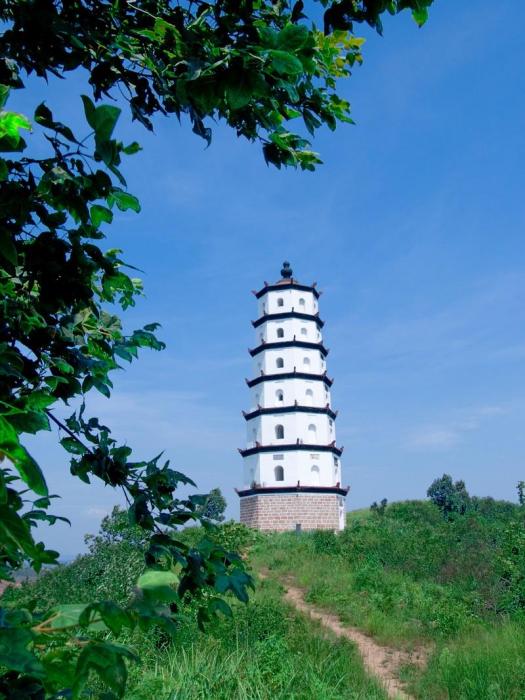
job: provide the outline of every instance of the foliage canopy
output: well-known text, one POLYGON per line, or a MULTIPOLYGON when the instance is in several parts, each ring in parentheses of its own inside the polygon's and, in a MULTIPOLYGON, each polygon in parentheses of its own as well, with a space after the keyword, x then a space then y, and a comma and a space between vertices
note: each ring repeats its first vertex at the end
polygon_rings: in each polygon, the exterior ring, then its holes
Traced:
POLYGON ((127 605, 94 600, 75 615, 13 608, 0 614, 0 693, 33 697, 80 696, 94 671, 102 678, 110 697, 123 696, 128 662, 136 658, 126 646, 97 638, 95 624, 104 623, 117 637, 123 629, 157 625, 175 635, 174 615, 185 596, 211 590, 208 609, 200 608, 202 622, 216 611, 230 612, 222 596, 228 592, 245 601, 251 580, 238 557, 209 539, 191 547, 178 539, 176 528, 199 517, 207 497, 176 498, 178 485, 195 484, 158 455, 147 461, 133 460, 131 447, 117 444, 108 427, 86 414, 85 397, 92 389, 110 397, 112 371, 136 358, 141 348, 162 349, 155 323, 126 332, 118 312, 132 306, 142 289, 140 280, 131 276, 119 250, 100 247, 116 210, 140 212, 140 201, 126 189, 121 160, 140 151, 139 143, 123 144, 114 134, 122 108, 100 102, 120 95, 134 118, 151 130, 156 113, 188 118, 195 133, 210 143, 209 119, 221 119, 243 137, 261 144, 267 163, 312 169, 320 162, 306 138, 288 129, 289 122, 300 118, 310 135, 324 123, 333 129, 338 121, 350 121, 349 104, 336 94, 336 79, 349 76, 354 63, 361 61, 362 40, 354 34, 356 24, 367 23, 381 32, 381 15, 410 9, 419 25, 424 22, 432 0, 323 0, 324 32, 306 18, 303 1, 271 3, 265 0, 174 2, 166 0, 4 0, 0 8, 0 453, 6 458, 0 470, 0 578, 8 578, 26 562, 37 570, 57 561, 58 553, 47 549, 34 535, 38 522, 56 523, 58 517, 48 512, 52 501, 43 470, 25 447, 25 436, 58 427, 61 445, 71 456, 71 473, 88 484, 94 478, 123 491, 128 502, 130 522, 149 534, 145 557, 148 570, 138 582, 142 594, 127 605), (42 102, 29 117, 8 109, 10 91, 22 89, 27 76, 66 78, 73 70, 86 72, 93 95, 82 95, 85 124, 66 125, 42 102), (63 406, 71 403, 76 409, 65 419, 63 406), (32 148, 36 138, 48 149, 32 148))
POLYGON ((445 474, 440 478, 434 480, 427 491, 427 495, 430 499, 441 511, 445 518, 453 517, 454 514, 464 514, 470 503, 470 498, 463 480, 454 483, 450 475, 445 474))

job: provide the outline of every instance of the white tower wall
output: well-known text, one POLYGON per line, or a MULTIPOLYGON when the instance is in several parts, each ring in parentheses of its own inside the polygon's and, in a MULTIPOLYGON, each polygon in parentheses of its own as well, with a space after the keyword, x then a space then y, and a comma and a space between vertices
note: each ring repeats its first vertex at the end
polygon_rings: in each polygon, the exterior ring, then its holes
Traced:
POLYGON ((258 327, 257 332, 257 339, 259 343, 265 342, 266 343, 278 342, 282 340, 290 340, 295 337, 298 340, 309 342, 320 342, 322 339, 322 333, 317 324, 314 320, 307 320, 299 318, 286 318, 288 319, 271 320, 267 321, 258 327))
POLYGON ((305 406, 325 406, 331 404, 330 388, 320 380, 296 379, 291 378, 287 379, 266 381, 251 388, 252 399, 250 408, 254 411, 258 404, 263 408, 267 408, 285 405, 293 405, 296 400, 298 404, 305 406), (282 402, 280 399, 282 390, 282 402))
POLYGON ((269 348, 257 354, 254 359, 253 371, 256 376, 261 374, 261 370, 266 375, 294 371, 315 374, 322 374, 326 368, 326 362, 320 350, 300 347, 283 347, 281 348, 269 348))
POLYGON ((253 324, 255 328, 255 345, 250 352, 253 358, 253 379, 249 381, 251 404, 246 417, 246 448, 240 451, 244 459, 243 482, 241 492, 241 520, 261 529, 290 529, 294 527, 341 529, 344 525, 344 497, 348 491, 341 487, 341 450, 336 445, 335 414, 331 407, 331 381, 327 376, 326 349, 323 344, 322 323, 319 317, 318 293, 315 287, 302 285, 292 278, 287 262, 283 268, 283 279, 257 293, 259 317, 253 324))
POLYGON ((272 415, 263 415, 247 421, 247 444, 254 446, 255 442, 265 445, 279 445, 294 442, 299 438, 295 436, 302 435, 306 437, 302 440, 307 444, 316 444, 329 445, 335 438, 335 429, 334 420, 326 414, 309 414, 301 412, 272 415), (282 429, 283 438, 278 438, 277 435, 280 428, 282 429))

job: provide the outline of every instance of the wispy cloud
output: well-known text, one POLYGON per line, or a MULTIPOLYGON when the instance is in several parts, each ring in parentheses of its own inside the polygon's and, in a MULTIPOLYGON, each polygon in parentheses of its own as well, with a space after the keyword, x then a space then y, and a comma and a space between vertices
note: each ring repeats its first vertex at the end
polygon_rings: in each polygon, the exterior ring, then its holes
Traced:
POLYGON ((199 392, 152 389, 144 387, 131 390, 123 390, 115 392, 109 401, 96 395, 88 404, 88 409, 109 425, 118 439, 125 440, 144 456, 151 456, 150 452, 165 449, 168 457, 170 452, 176 451, 179 455, 182 451, 195 450, 203 454, 225 449, 232 451, 239 441, 242 423, 236 412, 232 417, 219 403, 215 404, 209 393, 199 392))
POLYGON ((502 357, 512 360, 521 358, 525 346, 521 342, 521 334, 514 328, 513 345, 508 347, 509 321, 511 317, 519 318, 522 314, 523 292, 525 288, 525 277, 518 273, 509 273, 486 280, 468 293, 433 308, 424 313, 400 314, 377 320, 373 324, 358 316, 340 318, 330 329, 330 337, 334 347, 350 347, 356 359, 354 366, 361 373, 360 357, 367 369, 380 370, 404 369, 414 371, 437 369, 481 362, 501 361, 502 357))
POLYGON ((461 443, 468 433, 481 429, 485 421, 493 417, 507 413, 507 409, 501 406, 483 406, 468 412, 449 423, 423 425, 409 434, 404 442, 404 448, 411 450, 448 450, 461 443))

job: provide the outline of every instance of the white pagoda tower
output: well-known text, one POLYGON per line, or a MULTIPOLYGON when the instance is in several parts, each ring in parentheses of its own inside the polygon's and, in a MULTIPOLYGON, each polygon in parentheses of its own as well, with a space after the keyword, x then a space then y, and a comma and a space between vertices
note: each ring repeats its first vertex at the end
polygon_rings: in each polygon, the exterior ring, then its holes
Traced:
POLYGON ((254 293, 258 301, 258 319, 252 323, 256 331, 256 347, 249 351, 254 360, 254 379, 246 380, 251 393, 251 409, 243 413, 247 426, 247 448, 239 450, 244 460, 243 487, 237 490, 240 499, 240 520, 249 526, 263 530, 306 530, 319 529, 342 530, 345 523, 345 498, 349 489, 341 486, 341 456, 343 449, 336 446, 335 421, 337 413, 332 410, 330 392, 332 380, 327 377, 326 358, 328 351, 323 344, 322 334, 323 322, 319 317, 318 302, 320 294, 315 285, 306 286, 294 279, 289 263, 285 262, 281 271, 282 278, 274 284, 266 283, 260 291, 254 293))

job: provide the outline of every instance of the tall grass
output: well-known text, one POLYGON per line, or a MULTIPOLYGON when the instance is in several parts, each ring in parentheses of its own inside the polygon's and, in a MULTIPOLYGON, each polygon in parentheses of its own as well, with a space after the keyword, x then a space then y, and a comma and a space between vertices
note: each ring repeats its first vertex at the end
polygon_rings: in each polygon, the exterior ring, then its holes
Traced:
POLYGON ((271 700, 385 700, 386 694, 364 671, 361 660, 355 646, 344 640, 328 639, 318 626, 295 612, 280 601, 280 593, 274 583, 264 582, 248 607, 236 606, 234 620, 222 620, 206 635, 198 634, 186 643, 169 647, 155 657, 147 658, 143 667, 133 671, 131 687, 126 697, 135 700, 271 700))
POLYGON ((492 629, 476 630, 475 634, 460 635, 457 639, 440 647, 431 660, 427 671, 416 685, 418 696, 424 698, 459 700, 523 700, 525 696, 525 629, 522 624, 508 622, 492 629))

